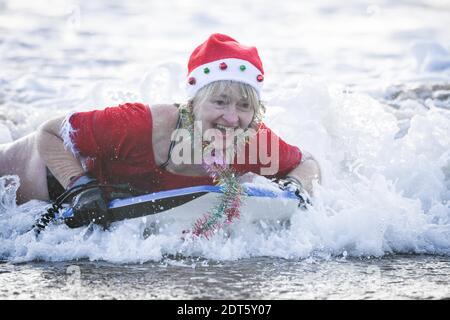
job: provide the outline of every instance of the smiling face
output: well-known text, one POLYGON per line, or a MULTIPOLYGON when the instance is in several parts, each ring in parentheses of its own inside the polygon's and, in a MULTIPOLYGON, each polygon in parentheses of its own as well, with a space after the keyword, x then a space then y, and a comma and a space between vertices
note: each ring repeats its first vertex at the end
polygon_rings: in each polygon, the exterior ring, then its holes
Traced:
POLYGON ((251 87, 238 82, 224 81, 219 81, 201 89, 193 101, 194 116, 196 121, 201 121, 202 129, 202 134, 209 129, 218 129, 224 137, 231 134, 235 129, 246 129, 250 127, 254 118, 258 101, 256 93, 251 87))

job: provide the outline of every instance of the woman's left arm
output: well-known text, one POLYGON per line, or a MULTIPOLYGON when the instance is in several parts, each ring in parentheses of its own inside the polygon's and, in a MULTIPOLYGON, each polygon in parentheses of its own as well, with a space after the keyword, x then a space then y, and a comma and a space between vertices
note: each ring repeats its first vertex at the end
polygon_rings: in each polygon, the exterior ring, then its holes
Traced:
POLYGON ((321 172, 319 164, 313 156, 307 152, 302 151, 302 159, 299 165, 294 169, 287 174, 286 177, 292 177, 300 181, 304 189, 311 195, 313 195, 313 186, 312 184, 315 180, 321 183, 321 172))

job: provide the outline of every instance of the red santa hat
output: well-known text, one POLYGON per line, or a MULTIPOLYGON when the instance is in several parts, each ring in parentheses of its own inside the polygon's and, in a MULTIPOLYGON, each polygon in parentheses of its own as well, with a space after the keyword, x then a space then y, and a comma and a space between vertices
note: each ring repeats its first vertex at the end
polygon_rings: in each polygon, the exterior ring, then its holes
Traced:
POLYGON ((243 45, 227 35, 216 33, 210 36, 207 40, 196 48, 191 55, 188 63, 187 92, 189 97, 194 97, 199 90, 210 83, 221 80, 231 80, 248 84, 254 88, 259 95, 262 88, 264 77, 264 73, 262 64, 256 48, 243 45))

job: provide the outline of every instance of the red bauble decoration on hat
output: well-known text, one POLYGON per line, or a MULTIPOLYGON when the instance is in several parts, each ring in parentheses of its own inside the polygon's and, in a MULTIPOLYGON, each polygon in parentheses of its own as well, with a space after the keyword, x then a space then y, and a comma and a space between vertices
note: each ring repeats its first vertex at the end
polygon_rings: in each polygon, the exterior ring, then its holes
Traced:
POLYGON ((223 63, 220 63, 219 68, 222 70, 226 70, 228 66, 227 65, 225 62, 221 62, 223 63))
POLYGON ((191 85, 195 85, 196 83, 196 79, 194 77, 190 77, 188 80, 188 83, 191 85))

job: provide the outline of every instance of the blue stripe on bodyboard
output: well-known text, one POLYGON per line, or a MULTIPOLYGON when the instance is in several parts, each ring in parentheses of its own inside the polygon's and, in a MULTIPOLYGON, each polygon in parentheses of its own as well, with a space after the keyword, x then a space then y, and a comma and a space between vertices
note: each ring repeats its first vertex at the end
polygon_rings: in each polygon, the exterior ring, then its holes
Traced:
MULTIPOLYGON (((201 185, 203 186, 196 186, 163 191, 128 198, 112 200, 109 205, 109 209, 134 205, 134 204, 152 201, 168 198, 173 198, 185 195, 200 193, 222 193, 222 186, 201 185)), ((245 186, 245 192, 246 196, 253 197, 279 198, 292 199, 298 199, 294 193, 288 191, 268 189, 260 187, 250 186, 245 186)), ((69 218, 73 216, 73 210, 70 208, 62 213, 61 218, 69 218)))

